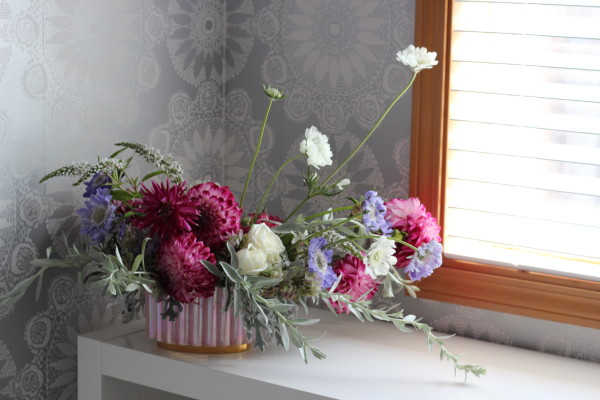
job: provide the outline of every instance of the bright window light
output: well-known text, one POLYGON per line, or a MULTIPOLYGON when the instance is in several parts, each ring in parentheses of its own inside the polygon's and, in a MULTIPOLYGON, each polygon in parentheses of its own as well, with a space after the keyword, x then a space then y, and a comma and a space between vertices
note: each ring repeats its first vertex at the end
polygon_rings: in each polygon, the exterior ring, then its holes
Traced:
POLYGON ((446 200, 444 227, 445 256, 600 281, 600 23, 600 2, 596 0, 497 1, 454 1, 448 137, 446 200))

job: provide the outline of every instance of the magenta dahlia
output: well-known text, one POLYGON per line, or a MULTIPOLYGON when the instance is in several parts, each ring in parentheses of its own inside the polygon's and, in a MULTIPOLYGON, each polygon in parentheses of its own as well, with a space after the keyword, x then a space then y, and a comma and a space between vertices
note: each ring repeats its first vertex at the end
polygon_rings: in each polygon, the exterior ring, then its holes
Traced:
POLYGON ((184 182, 172 186, 167 179, 166 183, 160 183, 152 182, 152 189, 142 185, 140 192, 142 198, 135 200, 132 204, 136 211, 143 215, 135 218, 134 224, 141 229, 150 228, 151 235, 157 234, 162 238, 172 237, 186 232, 190 232, 198 215, 197 205, 187 191, 184 182))
POLYGON ((193 233, 187 233, 180 236, 173 238, 161 246, 157 270, 160 275, 166 291, 170 296, 182 303, 189 303, 200 297, 206 298, 213 296, 217 278, 199 261, 206 260, 212 263, 216 262, 215 257, 210 250, 203 242, 197 240, 193 233))
MULTIPOLYGON (((436 219, 430 214, 417 198, 410 198, 405 200, 401 199, 393 199, 384 204, 387 208, 386 218, 390 223, 392 228, 407 233, 403 240, 414 246, 418 247, 433 240, 441 242, 440 229, 436 219)), ((395 255, 398 259, 397 268, 402 268, 407 267, 410 261, 409 257, 413 256, 414 251, 406 246, 397 246, 395 255)))
MULTIPOLYGON (((345 258, 334 262, 333 269, 336 275, 344 274, 334 292, 350 295, 353 300, 358 299, 366 293, 364 300, 368 300, 373 297, 379 285, 379 283, 366 272, 366 266, 360 258, 348 254, 345 258)), ((344 304, 332 302, 332 305, 338 313, 349 313, 348 307, 344 304)))
POLYGON ((216 251, 222 248, 230 235, 239 232, 242 212, 232 193, 227 186, 220 186, 212 182, 207 182, 194 186, 189 191, 189 195, 193 200, 196 205, 196 209, 198 213, 194 221, 195 225, 192 230, 198 240, 202 241, 212 249, 216 251))

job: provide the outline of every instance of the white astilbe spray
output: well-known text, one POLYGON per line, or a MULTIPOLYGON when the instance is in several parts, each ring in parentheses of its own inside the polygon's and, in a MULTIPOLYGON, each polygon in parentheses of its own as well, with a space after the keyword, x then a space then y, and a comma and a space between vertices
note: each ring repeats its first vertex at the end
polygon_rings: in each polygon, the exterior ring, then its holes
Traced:
POLYGON ((170 155, 163 156, 157 149, 146 145, 126 142, 121 142, 116 144, 117 145, 131 149, 144 158, 148 162, 159 168, 175 183, 179 183, 183 181, 183 170, 179 162, 175 161, 170 155))
POLYGON ((323 166, 332 165, 332 157, 333 155, 331 151, 327 136, 318 131, 316 127, 312 126, 305 130, 305 139, 300 144, 300 152, 307 155, 309 165, 318 169, 323 166))
POLYGON ((414 45, 410 45, 404 50, 398 52, 396 56, 397 60, 413 69, 413 72, 417 73, 424 69, 430 69, 439 63, 436 59, 437 53, 435 52, 428 52, 425 47, 415 47, 414 45))
POLYGON ((390 269, 396 264, 397 260, 394 255, 395 251, 395 242, 384 236, 381 236, 373 242, 367 252, 367 255, 362 259, 365 264, 367 273, 373 278, 386 275, 390 269))

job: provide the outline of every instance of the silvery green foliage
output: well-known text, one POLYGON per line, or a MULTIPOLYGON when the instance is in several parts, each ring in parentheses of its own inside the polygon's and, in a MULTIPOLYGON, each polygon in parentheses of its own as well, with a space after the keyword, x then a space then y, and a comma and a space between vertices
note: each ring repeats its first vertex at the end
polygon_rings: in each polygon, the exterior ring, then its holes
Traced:
POLYGON ((265 289, 278 284, 283 279, 277 279, 259 276, 241 276, 237 270, 237 259, 235 255, 235 249, 229 244, 228 248, 231 258, 231 263, 219 262, 223 273, 215 266, 207 262, 202 262, 210 270, 226 276, 227 284, 230 289, 230 300, 227 304, 234 308, 235 314, 243 317, 246 332, 250 335, 255 346, 263 352, 268 344, 274 342, 288 350, 291 344, 299 349, 306 363, 309 350, 317 359, 325 359, 325 354, 311 343, 316 339, 305 337, 300 331, 298 327, 312 325, 318 323, 319 319, 301 318, 295 318, 295 312, 298 305, 290 300, 274 298, 264 298, 260 293, 265 289))
POLYGON ((125 321, 130 321, 141 308, 141 301, 144 291, 151 293, 158 292, 156 281, 150 277, 154 274, 146 270, 144 259, 145 246, 149 239, 144 240, 141 251, 129 265, 121 256, 117 248, 114 255, 92 251, 87 248, 81 251, 75 246, 69 246, 64 237, 67 254, 58 258, 51 258, 53 254, 53 248, 47 249, 47 259, 36 259, 31 262, 40 269, 33 275, 19 282, 5 297, 0 300, 0 307, 7 307, 16 304, 23 296, 29 287, 37 281, 36 300, 39 299, 44 274, 48 269, 55 268, 77 269, 81 280, 104 289, 115 298, 124 298, 127 306, 123 317, 125 321))
POLYGON ((335 313, 335 311, 331 305, 330 300, 336 302, 345 304, 350 312, 358 319, 362 322, 373 322, 377 320, 381 321, 390 322, 401 332, 412 332, 414 328, 424 333, 427 337, 427 343, 430 351, 433 351, 433 344, 437 344, 440 349, 440 360, 446 359, 454 363, 455 374, 458 371, 465 373, 465 381, 469 374, 479 377, 487 373, 486 369, 478 365, 464 364, 461 362, 459 357, 449 352, 445 345, 445 340, 450 339, 454 335, 444 336, 436 336, 433 332, 431 327, 413 315, 404 315, 403 310, 392 312, 396 306, 384 310, 373 308, 371 300, 365 300, 366 294, 361 298, 353 300, 348 294, 334 293, 335 284, 329 292, 323 292, 320 297, 330 310, 335 313))
POLYGON ((103 172, 109 175, 120 174, 129 167, 132 157, 124 161, 116 157, 124 151, 130 149, 150 163, 160 169, 142 178, 142 182, 159 174, 164 174, 175 183, 179 183, 183 181, 183 170, 180 164, 170 156, 164 156, 157 150, 151 147, 141 144, 125 142, 120 142, 115 145, 122 147, 109 157, 92 164, 87 162, 75 163, 69 166, 62 167, 44 176, 40 181, 41 183, 58 176, 77 176, 81 177, 72 185, 76 186, 82 183, 98 172, 103 172))
POLYGON ((183 181, 183 170, 179 162, 175 161, 170 155, 164 156, 156 149, 146 145, 136 143, 120 142, 115 145, 131 149, 136 153, 144 158, 148 162, 154 165, 162 171, 175 183, 179 183, 183 181))

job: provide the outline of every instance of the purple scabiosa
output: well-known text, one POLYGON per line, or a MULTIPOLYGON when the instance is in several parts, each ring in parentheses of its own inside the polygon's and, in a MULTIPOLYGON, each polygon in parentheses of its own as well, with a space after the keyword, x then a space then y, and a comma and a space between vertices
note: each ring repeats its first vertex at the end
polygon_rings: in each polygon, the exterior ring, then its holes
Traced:
POLYGON ((89 198, 96 193, 99 188, 105 188, 109 189, 111 185, 106 185, 110 182, 110 178, 105 172, 101 171, 96 173, 91 177, 89 181, 83 183, 87 187, 82 197, 89 198))
POLYGON ((102 242, 112 230, 116 217, 115 213, 117 206, 111 201, 112 199, 108 188, 98 188, 88 201, 85 202, 85 207, 76 211, 82 218, 81 234, 88 236, 91 244, 96 244, 102 242))
POLYGON ((425 277, 427 277, 432 274, 434 270, 442 265, 442 253, 443 249, 441 244, 435 240, 433 240, 420 246, 417 250, 406 268, 409 278, 413 281, 418 281, 425 277))
POLYGON ((308 269, 317 274, 318 278, 322 281, 322 288, 329 288, 336 281, 337 277, 331 266, 333 250, 325 248, 327 241, 324 237, 318 237, 311 239, 308 248, 308 269))
POLYGON ((386 236, 390 236, 392 232, 389 222, 385 219, 386 211, 386 207, 382 198, 378 196, 377 192, 373 191, 368 191, 365 195, 365 199, 362 206, 363 214, 363 221, 368 234, 369 233, 379 231, 386 236))

